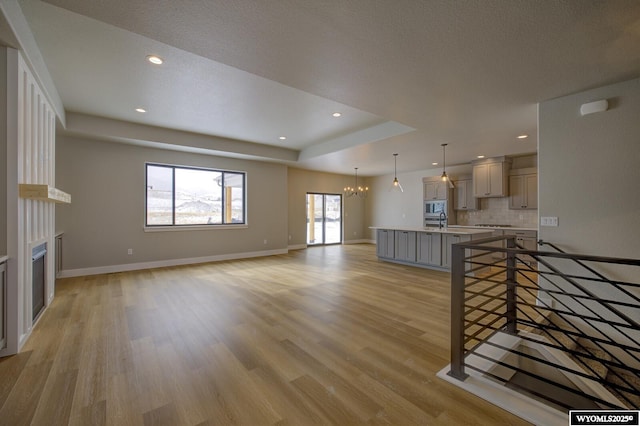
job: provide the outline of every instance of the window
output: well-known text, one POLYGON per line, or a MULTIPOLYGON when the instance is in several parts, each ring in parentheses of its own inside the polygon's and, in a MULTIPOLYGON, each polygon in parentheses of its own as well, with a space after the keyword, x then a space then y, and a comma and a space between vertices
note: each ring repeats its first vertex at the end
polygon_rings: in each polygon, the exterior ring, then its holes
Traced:
POLYGON ((146 203, 145 208, 146 226, 219 225, 232 225, 245 224, 245 199, 246 173, 154 164, 146 164, 146 203))

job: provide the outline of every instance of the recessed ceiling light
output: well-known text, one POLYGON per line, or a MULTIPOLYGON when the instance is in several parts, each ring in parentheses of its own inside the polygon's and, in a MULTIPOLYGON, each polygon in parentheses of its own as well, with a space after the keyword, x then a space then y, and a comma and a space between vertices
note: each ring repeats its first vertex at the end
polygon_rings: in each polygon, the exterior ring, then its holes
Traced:
POLYGON ((280 136, 279 139, 282 140, 286 140, 287 139, 286 136, 280 136))
POLYGON ((145 58, 151 63, 157 65, 163 64, 163 59, 158 56, 154 55, 149 55, 145 58))
POLYGON ((432 162, 433 167, 434 166, 438 165, 438 162, 432 162))
POLYGON ((140 113, 146 113, 147 111, 143 108, 137 108, 134 110, 140 113))
POLYGON ((342 114, 339 112, 335 112, 331 115, 334 117, 340 117, 342 114))
POLYGON ((480 159, 485 158, 485 156, 483 155, 478 155, 477 158, 480 159))
POLYGON ((516 137, 519 139, 525 139, 529 136, 527 134, 523 134, 516 137))

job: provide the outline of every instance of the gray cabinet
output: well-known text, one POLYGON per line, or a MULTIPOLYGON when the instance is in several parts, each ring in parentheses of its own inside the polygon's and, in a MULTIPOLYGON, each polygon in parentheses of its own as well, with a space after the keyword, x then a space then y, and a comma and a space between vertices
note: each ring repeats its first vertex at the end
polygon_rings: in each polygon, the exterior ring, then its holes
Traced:
POLYGON ((507 195, 507 184, 508 186, 507 176, 510 163, 501 157, 484 160, 481 162, 474 162, 473 167, 473 195, 478 198, 491 197, 503 197, 507 195))
MULTIPOLYGON (((520 246, 528 250, 537 250, 537 231, 521 230, 523 231, 519 231, 507 232, 516 236, 516 243, 520 246)), ((534 258, 530 256, 523 256, 521 260, 531 265, 535 262, 534 258)))
POLYGON ((417 232, 417 256, 416 261, 421 264, 441 266, 441 233, 417 232))
MULTIPOLYGON (((491 256, 493 260, 502 260, 506 258, 506 252, 492 252, 491 256)), ((505 244, 504 240, 499 240, 501 241, 497 241, 490 243, 488 243, 487 246, 505 248, 505 244)), ((506 234, 504 230, 497 229, 492 231, 492 237, 500 237, 506 234)))
POLYGON ((460 180, 455 182, 454 183, 455 187, 454 192, 454 210, 477 210, 478 206, 478 200, 474 197, 473 192, 473 180, 460 180))
POLYGON ((443 232, 420 230, 411 231, 384 229, 377 229, 377 256, 382 260, 432 269, 447 270, 451 268, 451 244, 489 237, 491 231, 471 234, 467 233, 443 232))
POLYGON ((395 250, 395 231, 391 230, 377 230, 377 246, 376 248, 378 257, 389 258, 394 258, 395 250))
POLYGON ((397 260, 409 262, 416 262, 416 232, 410 231, 395 231, 395 254, 394 258, 397 260))
POLYGON ((509 176, 509 209, 537 209, 537 198, 538 194, 537 185, 537 174, 521 174, 509 176))
POLYGON ((471 237, 468 235, 452 234, 442 234, 442 245, 441 254, 442 252, 441 266, 450 269, 451 267, 451 246, 456 243, 463 242, 467 242, 471 240, 471 237))
POLYGON ((440 179, 436 180, 424 181, 424 200, 447 200, 448 196, 448 183, 442 181, 440 179))

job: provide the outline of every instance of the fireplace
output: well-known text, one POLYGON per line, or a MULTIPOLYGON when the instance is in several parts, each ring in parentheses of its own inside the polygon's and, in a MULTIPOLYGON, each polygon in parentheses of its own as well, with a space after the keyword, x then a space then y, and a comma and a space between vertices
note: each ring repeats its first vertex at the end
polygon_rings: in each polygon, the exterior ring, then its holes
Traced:
POLYGON ((45 305, 45 293, 46 271, 46 243, 44 243, 32 249, 32 320, 35 321, 43 310, 45 305))

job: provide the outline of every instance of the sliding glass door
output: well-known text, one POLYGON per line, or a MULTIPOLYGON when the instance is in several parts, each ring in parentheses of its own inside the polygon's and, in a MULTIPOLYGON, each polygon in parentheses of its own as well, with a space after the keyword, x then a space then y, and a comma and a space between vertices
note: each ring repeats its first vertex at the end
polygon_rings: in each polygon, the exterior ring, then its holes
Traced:
POLYGON ((341 195, 332 194, 308 193, 306 202, 307 206, 307 244, 311 245, 326 244, 336 244, 342 242, 341 200, 341 195))

